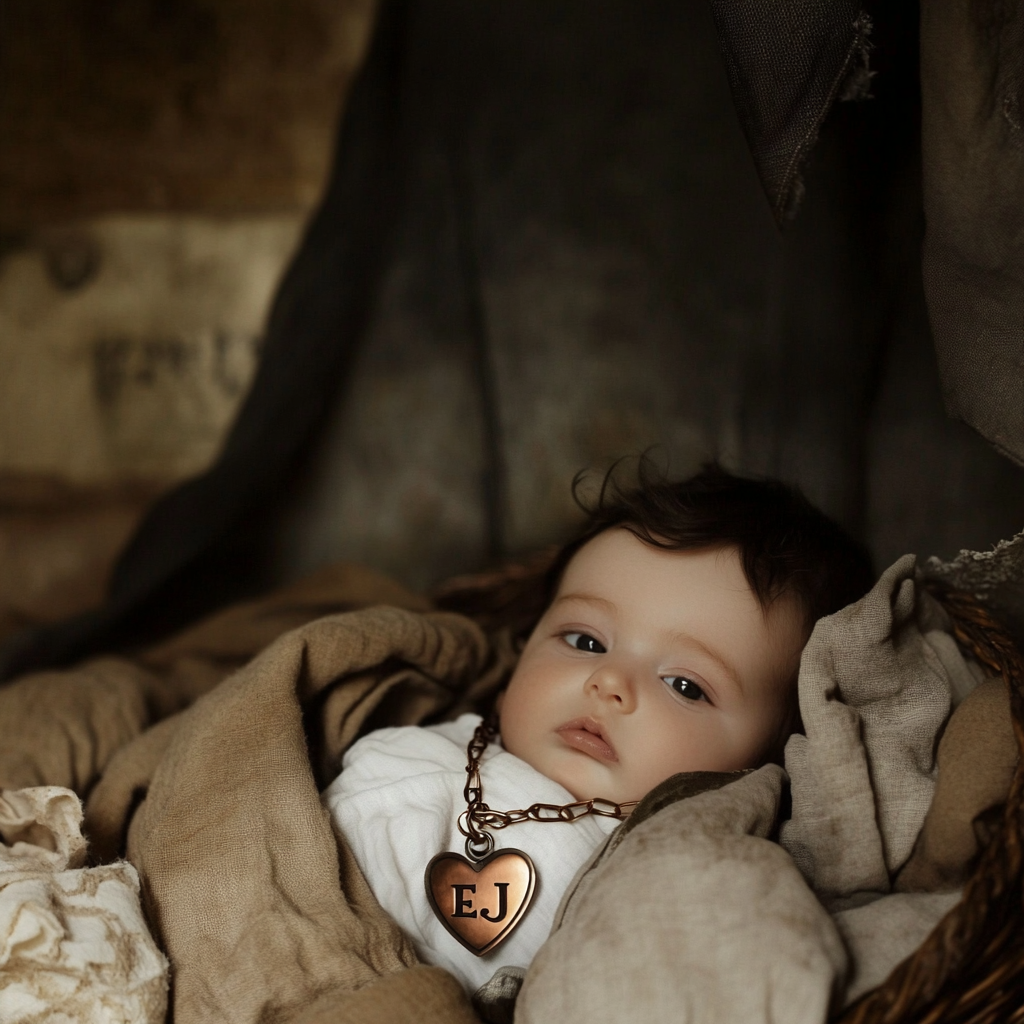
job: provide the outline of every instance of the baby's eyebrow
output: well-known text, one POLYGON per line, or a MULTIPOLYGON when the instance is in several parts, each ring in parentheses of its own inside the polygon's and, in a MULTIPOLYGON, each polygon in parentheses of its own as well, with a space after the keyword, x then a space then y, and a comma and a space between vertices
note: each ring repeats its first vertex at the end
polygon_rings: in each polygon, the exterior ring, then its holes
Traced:
POLYGON ((553 604, 558 604, 569 601, 580 601, 592 604, 603 606, 610 610, 616 610, 616 605, 611 600, 595 595, 579 592, 575 592, 559 596, 553 604))
POLYGON ((680 632, 673 632, 672 639, 676 642, 696 648, 720 666, 723 670, 734 683, 742 696, 745 692, 742 681, 734 666, 719 652, 691 634, 680 632))

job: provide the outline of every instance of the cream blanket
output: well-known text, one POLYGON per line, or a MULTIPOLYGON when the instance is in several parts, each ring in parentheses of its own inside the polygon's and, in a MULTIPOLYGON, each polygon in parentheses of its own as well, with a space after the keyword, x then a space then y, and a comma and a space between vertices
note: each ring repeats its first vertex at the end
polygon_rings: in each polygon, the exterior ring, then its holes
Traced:
POLYGON ((152 940, 139 903, 139 881, 135 869, 124 861, 93 868, 82 867, 86 846, 80 831, 83 809, 75 793, 55 786, 0 792, 0 1021, 11 1024, 161 1024, 166 1014, 168 963, 152 940))

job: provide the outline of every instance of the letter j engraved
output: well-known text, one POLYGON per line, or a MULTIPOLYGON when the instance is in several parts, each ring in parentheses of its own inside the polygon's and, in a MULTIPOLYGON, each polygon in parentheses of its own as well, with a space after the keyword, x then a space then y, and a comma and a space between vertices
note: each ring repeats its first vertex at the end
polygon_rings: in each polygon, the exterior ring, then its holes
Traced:
POLYGON ((485 908, 481 909, 480 914, 483 919, 493 922, 499 922, 503 920, 507 913, 507 892, 510 882, 495 882, 494 885, 499 891, 499 905, 498 914, 492 917, 489 911, 485 908))

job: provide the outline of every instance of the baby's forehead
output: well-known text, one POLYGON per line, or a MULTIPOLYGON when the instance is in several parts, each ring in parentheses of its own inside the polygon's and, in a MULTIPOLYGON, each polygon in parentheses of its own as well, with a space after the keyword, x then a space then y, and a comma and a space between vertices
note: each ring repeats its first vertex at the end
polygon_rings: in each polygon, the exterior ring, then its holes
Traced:
POLYGON ((710 576, 726 583, 756 602, 766 620, 772 619, 775 610, 782 610, 787 617, 793 611, 804 617, 806 628, 801 647, 809 638, 812 624, 806 600, 796 589, 789 587, 773 595, 766 601, 760 598, 749 580, 744 564, 744 552, 738 543, 728 541, 694 548, 672 546, 665 540, 662 546, 640 536, 627 524, 610 528, 592 537, 574 553, 563 570, 553 591, 548 607, 572 591, 580 576, 602 578, 614 588, 616 580, 616 571, 624 566, 635 566, 640 575, 650 563, 649 552, 668 556, 667 563, 676 565, 680 580, 689 580, 698 585, 710 576), (694 580, 692 571, 695 563, 699 563, 706 572, 694 580))
POLYGON ((616 528, 593 537, 569 562, 546 614, 588 617, 592 610, 596 619, 640 627, 671 639, 678 633, 682 646, 707 647, 728 657, 729 650, 753 659, 763 656, 795 666, 809 633, 804 605, 796 593, 786 592, 764 605, 758 597, 746 577, 739 546, 728 544, 692 549, 669 549, 646 542, 624 528, 616 528))
POLYGON ((614 589, 618 583, 628 583, 632 576, 674 576, 678 585, 698 584, 712 578, 727 580, 738 590, 747 592, 756 599, 742 566, 742 553, 738 545, 726 542, 691 548, 672 546, 656 537, 652 540, 640 536, 627 525, 610 528, 592 537, 573 554, 563 570, 552 600, 558 600, 582 578, 599 586, 604 585, 614 589))

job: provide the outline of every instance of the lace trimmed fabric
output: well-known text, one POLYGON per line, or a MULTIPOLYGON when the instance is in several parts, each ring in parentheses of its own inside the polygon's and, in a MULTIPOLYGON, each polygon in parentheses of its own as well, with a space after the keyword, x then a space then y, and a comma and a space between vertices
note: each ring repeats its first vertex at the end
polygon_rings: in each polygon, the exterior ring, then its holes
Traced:
POLYGON ((167 1007, 168 965, 149 932, 140 907, 138 874, 126 861, 90 868, 84 867, 86 844, 81 832, 82 806, 72 790, 52 786, 0 791, 0 1019, 7 1024, 119 1024, 158 1024, 164 1020, 167 1007))

